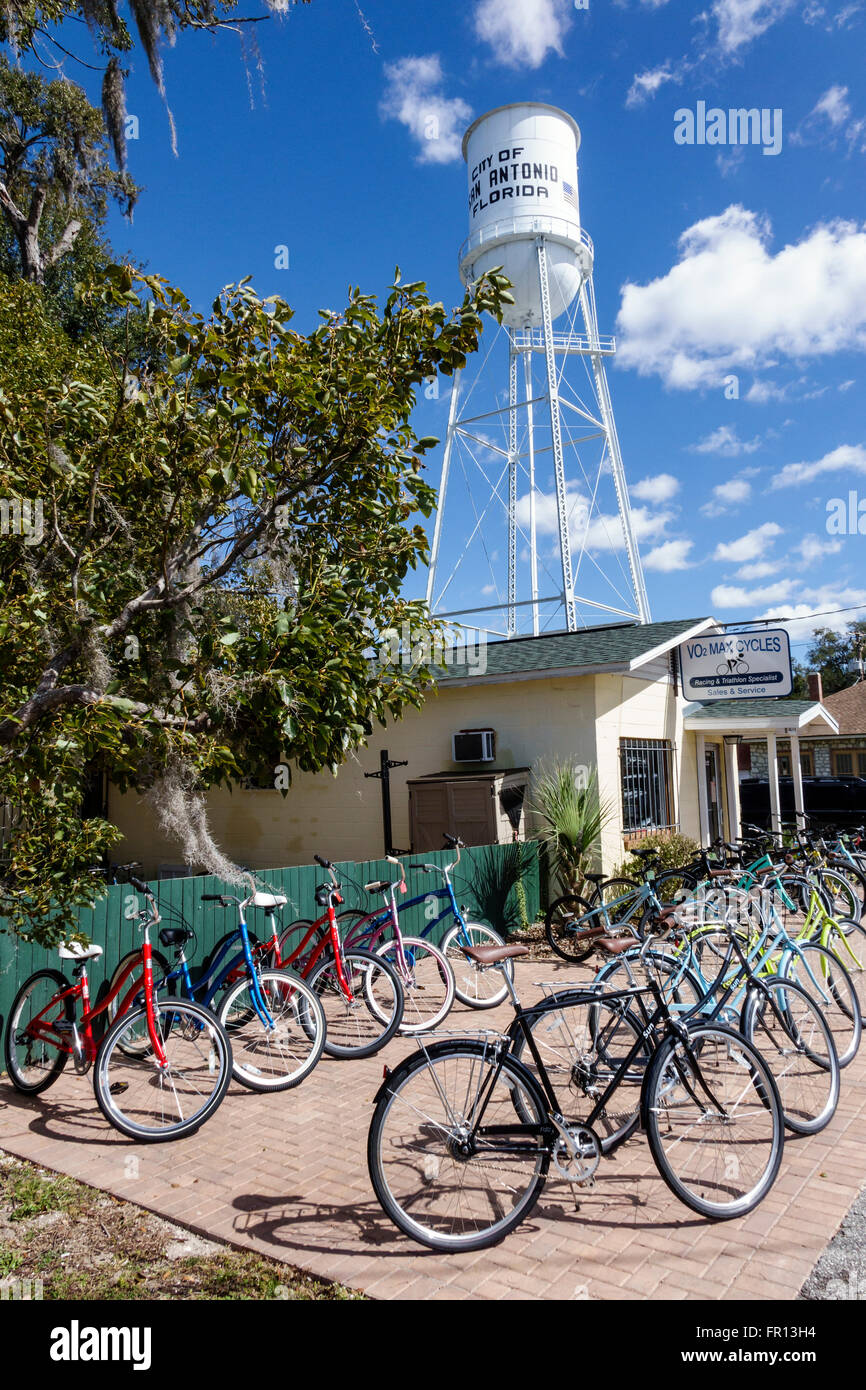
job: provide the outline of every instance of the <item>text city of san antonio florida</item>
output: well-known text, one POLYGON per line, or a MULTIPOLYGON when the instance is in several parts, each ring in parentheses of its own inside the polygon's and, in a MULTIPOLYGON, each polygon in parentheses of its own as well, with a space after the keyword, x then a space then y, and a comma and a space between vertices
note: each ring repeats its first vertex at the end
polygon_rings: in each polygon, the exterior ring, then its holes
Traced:
MULTIPOLYGON (((473 217, 489 206, 507 198, 547 198, 551 197, 548 185, 560 184, 558 165, 524 160, 525 147, 512 147, 486 156, 472 169, 469 196, 469 206, 473 217), (487 185, 482 192, 482 183, 487 185)), ((577 205, 576 192, 573 186, 561 180, 562 199, 577 205)))

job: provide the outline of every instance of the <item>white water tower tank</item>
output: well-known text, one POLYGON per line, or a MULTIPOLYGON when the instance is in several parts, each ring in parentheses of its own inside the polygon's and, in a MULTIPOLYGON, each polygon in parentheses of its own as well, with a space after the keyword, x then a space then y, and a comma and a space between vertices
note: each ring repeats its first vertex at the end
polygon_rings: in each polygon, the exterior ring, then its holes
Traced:
POLYGON ((513 285, 514 306, 506 308, 504 322, 511 327, 528 327, 542 324, 536 239, 544 235, 553 321, 569 307, 592 268, 592 243, 580 224, 577 176, 577 155, 581 134, 574 118, 548 104, 526 102, 498 107, 475 121, 466 132, 462 146, 469 177, 469 237, 460 250, 460 272, 464 283, 469 283, 499 264, 513 285))

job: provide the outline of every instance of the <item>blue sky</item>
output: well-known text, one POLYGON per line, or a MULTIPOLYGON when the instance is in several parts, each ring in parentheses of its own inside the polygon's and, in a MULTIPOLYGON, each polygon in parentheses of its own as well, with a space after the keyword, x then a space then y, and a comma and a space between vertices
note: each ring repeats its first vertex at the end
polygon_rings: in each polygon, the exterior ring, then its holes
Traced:
MULTIPOLYGON (((827 504, 853 490, 866 502, 863 352, 866 347, 866 86, 863 79, 866 0, 711 0, 702 12, 685 0, 535 0, 400 0, 317 0, 254 28, 263 66, 264 94, 254 60, 246 71, 236 36, 186 35, 166 55, 166 83, 178 133, 178 157, 171 154, 166 117, 138 53, 127 106, 139 119, 139 138, 130 143, 130 172, 145 187, 132 226, 113 220, 111 239, 180 286, 203 309, 224 284, 249 274, 262 294, 279 292, 293 304, 301 331, 315 326, 318 308, 341 308, 350 283, 382 295, 395 264, 450 305, 462 297, 455 256, 467 232, 460 138, 469 120, 502 103, 537 99, 566 109, 581 125, 580 186, 582 220, 596 244, 595 281, 600 330, 618 336, 609 378, 654 619, 710 613, 727 622, 767 615, 793 615, 795 654, 802 657, 814 612, 866 603, 866 537, 827 533, 827 504), (767 156, 759 145, 685 145, 675 142, 676 111, 705 106, 781 109, 782 150, 767 156), (439 140, 424 139, 424 116, 439 118, 439 140), (274 268, 278 246, 288 247, 289 269, 274 268), (723 381, 736 375, 738 397, 726 398, 723 381)), ((470 557, 452 594, 470 599, 490 589, 486 557, 470 557)), ((444 435, 448 396, 419 404, 417 430, 444 435)), ((459 547, 469 503, 454 493, 454 517, 446 513, 447 544, 459 547)), ((504 558, 492 517, 487 548, 501 586, 504 558)), ((622 554, 610 550, 600 561, 620 565, 622 554)), ((88 87, 87 76, 70 64, 68 73, 88 87)), ((841 626, 853 614, 819 620, 841 626)), ((429 457, 435 480, 441 452, 429 457)))

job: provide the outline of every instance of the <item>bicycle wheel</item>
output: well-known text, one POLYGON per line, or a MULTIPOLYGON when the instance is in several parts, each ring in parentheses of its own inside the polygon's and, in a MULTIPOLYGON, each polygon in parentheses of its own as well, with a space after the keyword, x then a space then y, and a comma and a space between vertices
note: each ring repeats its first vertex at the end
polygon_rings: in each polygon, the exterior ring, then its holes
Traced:
POLYGON ((784 1138, 782 1106, 773 1075, 762 1055, 738 1033, 714 1022, 689 1025, 688 1040, 669 1037, 660 1045, 647 1076, 645 1103, 647 1137, 652 1157, 665 1184, 689 1207, 705 1217, 728 1220, 751 1212, 769 1191, 780 1167, 784 1138))
POLYGON ((830 861, 828 868, 845 880, 856 894, 860 904, 860 916, 857 920, 859 921, 866 906, 866 874, 857 864, 852 864, 844 858, 835 858, 830 861))
POLYGON ((220 1001, 218 1017, 228 1036, 232 1047, 232 1074, 237 1081, 252 1090, 266 1092, 288 1090, 300 1084, 319 1062, 326 1040, 326 1021, 320 1000, 312 988, 292 972, 267 970, 257 973, 257 983, 270 1017, 270 1023, 261 1017, 256 1005, 251 980, 245 980, 229 988, 220 1001))
POLYGON ((587 928, 607 927, 604 913, 595 912, 592 904, 578 894, 567 894, 554 901, 545 913, 545 932, 548 943, 553 951, 562 959, 572 963, 578 963, 588 958, 594 949, 595 936, 589 935, 587 928), (589 913, 589 922, 583 922, 589 913))
POLYGON ((836 957, 844 967, 853 984, 860 1006, 861 1023, 866 1022, 866 929, 856 923, 843 921, 832 925, 821 937, 821 941, 836 957))
POLYGON ((147 1031, 146 1009, 126 1011, 106 1033, 97 1056, 94 1072, 94 1092, 102 1114, 122 1133, 142 1141, 173 1140, 198 1129, 218 1108, 229 1084, 232 1067, 231 1047, 225 1030, 212 1013, 200 1005, 187 1000, 159 1001, 156 1007, 156 1022, 167 1064, 160 1068, 151 1049, 131 1056, 129 1046, 137 1048, 147 1031))
MULTIPOLYGON (((403 936, 402 941, 404 968, 400 965, 400 955, 396 941, 388 941, 376 948, 374 955, 389 962, 399 976, 404 991, 404 1013, 399 1028, 400 1033, 410 1035, 435 1029, 449 1013, 455 998, 455 984, 454 973, 445 955, 426 939, 403 936)), ((378 1004, 374 998, 374 1009, 378 1004)))
POLYGON ((862 902, 858 891, 844 874, 835 869, 823 868, 818 871, 818 880, 829 906, 830 915, 836 919, 842 918, 859 922, 862 915, 862 902))
POLYGON ((307 978, 307 983, 319 998, 326 1018, 327 1034, 324 1049, 330 1056, 341 1058, 358 1058, 372 1055, 381 1049, 396 1033, 402 1019, 404 1004, 403 988, 396 972, 388 962, 368 952, 354 948, 341 952, 341 960, 350 995, 344 993, 334 957, 323 958, 307 978))
POLYGON ((75 1016, 73 1000, 68 997, 54 999, 58 993, 71 989, 70 982, 57 970, 45 969, 35 973, 21 986, 12 1004, 4 1040, 6 1067, 10 1079, 17 1090, 25 1094, 34 1095, 46 1089, 56 1081, 66 1064, 69 1053, 61 1049, 71 1043, 71 1029, 59 1030, 57 1024, 71 1024, 75 1016), (49 1037, 39 1036, 45 1030, 49 1037))
MULTIPOLYGON (((560 1097, 569 1121, 585 1123, 599 1100, 643 1032, 637 1020, 624 1005, 589 999, 584 992, 565 991, 550 997, 551 1007, 525 1020, 555 1092, 560 1097)), ((645 1041, 602 1112, 591 1123, 605 1154, 628 1139, 640 1123, 640 1099, 644 1073, 652 1052, 645 1041)), ((522 1027, 514 1029, 512 1055, 537 1076, 537 1066, 522 1027)), ((518 1111, 528 1124, 532 1115, 518 1111)))
MULTIPOLYGON (((312 937, 307 947, 304 958, 300 958, 289 966, 285 964, 300 945, 309 931, 313 926, 313 920, 299 919, 285 927, 279 936, 279 943, 280 959, 284 964, 278 968, 287 968, 291 970, 301 970, 307 955, 315 948, 316 938, 312 937)), ((268 964, 273 967, 274 961, 269 959, 268 964)))
POLYGON ((801 985, 820 1008, 830 1029, 836 1049, 840 1068, 847 1066, 857 1053, 861 1041, 862 1021, 860 1001, 851 977, 836 953, 814 940, 798 942, 796 948, 783 952, 779 973, 801 985))
MULTIPOLYGON (((125 973, 127 966, 138 964, 140 968, 139 979, 143 970, 141 948, 128 953, 121 959, 111 976, 105 994, 110 995, 125 973)), ((117 1018, 119 1009, 135 980, 136 976, 133 970, 115 998, 111 1001, 106 1010, 107 1023, 113 1022, 117 1018)), ((155 984, 158 988, 162 980, 170 971, 169 963, 160 952, 152 951, 155 984)), ((144 1003, 143 980, 142 987, 136 994, 130 1004, 130 1008, 142 1008, 144 1003)), ((138 1052, 132 1051, 129 1055, 139 1055, 150 1048, 149 1038, 137 1039, 138 1052)), ((172 981, 167 987, 168 994, 174 995, 176 982, 172 981)), ((132 1046, 131 1042, 126 1042, 123 1047, 132 1046)))
POLYGON ((438 1252, 474 1251, 495 1244, 530 1214, 543 1187, 550 1162, 549 1141, 546 1137, 546 1104, 530 1072, 506 1055, 500 1069, 490 1046, 469 1040, 437 1044, 410 1057, 389 1076, 379 1095, 369 1131, 367 1157, 372 1186, 386 1214, 408 1237, 438 1252), (518 1109, 531 1117, 528 1123, 515 1120, 515 1096, 519 1097, 518 1109), (484 1133, 497 1126, 497 1134, 484 1133))
POLYGON ((642 955, 637 945, 633 953, 617 957, 602 966, 596 974, 594 983, 604 985, 606 992, 637 987, 647 988, 652 978, 661 985, 664 996, 672 1010, 680 1016, 689 1013, 704 1001, 707 991, 689 967, 687 957, 679 954, 673 949, 654 948, 642 955))
MULTIPOLYGON (((503 979, 501 968, 487 968, 479 966, 465 955, 464 946, 501 946, 505 944, 503 937, 487 924, 467 923, 462 926, 457 922, 447 931, 440 948, 452 969, 455 980, 455 996, 462 1004, 475 1009, 484 1010, 499 1006, 508 996, 508 988, 503 979)), ((504 963, 509 980, 513 980, 513 962, 509 960, 504 963)))
POLYGON ((663 906, 675 906, 692 896, 698 886, 699 881, 697 875, 686 869, 673 869, 661 872, 654 876, 651 882, 653 890, 663 906))
POLYGON ((629 911, 632 906, 632 895, 639 891, 641 886, 638 882, 629 878, 612 878, 595 885, 591 896, 593 907, 603 903, 608 907, 608 919, 614 927, 629 911), (614 906, 618 899, 628 899, 618 906, 614 906))
POLYGON ((819 1007, 799 985, 778 976, 769 976, 748 990, 741 1017, 740 1029, 747 1041, 758 1048, 770 1068, 779 1091, 786 1126, 795 1133, 812 1134, 820 1131, 830 1122, 838 1103, 840 1084, 838 1059, 830 1030, 819 1007))

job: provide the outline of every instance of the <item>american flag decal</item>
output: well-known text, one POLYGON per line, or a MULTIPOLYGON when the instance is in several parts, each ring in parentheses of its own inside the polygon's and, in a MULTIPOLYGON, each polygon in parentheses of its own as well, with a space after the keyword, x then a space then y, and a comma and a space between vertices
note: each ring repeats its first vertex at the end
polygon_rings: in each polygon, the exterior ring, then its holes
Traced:
POLYGON ((577 211, 579 207, 577 194, 575 188, 570 184, 564 180, 562 180, 563 195, 566 201, 570 203, 577 211))

